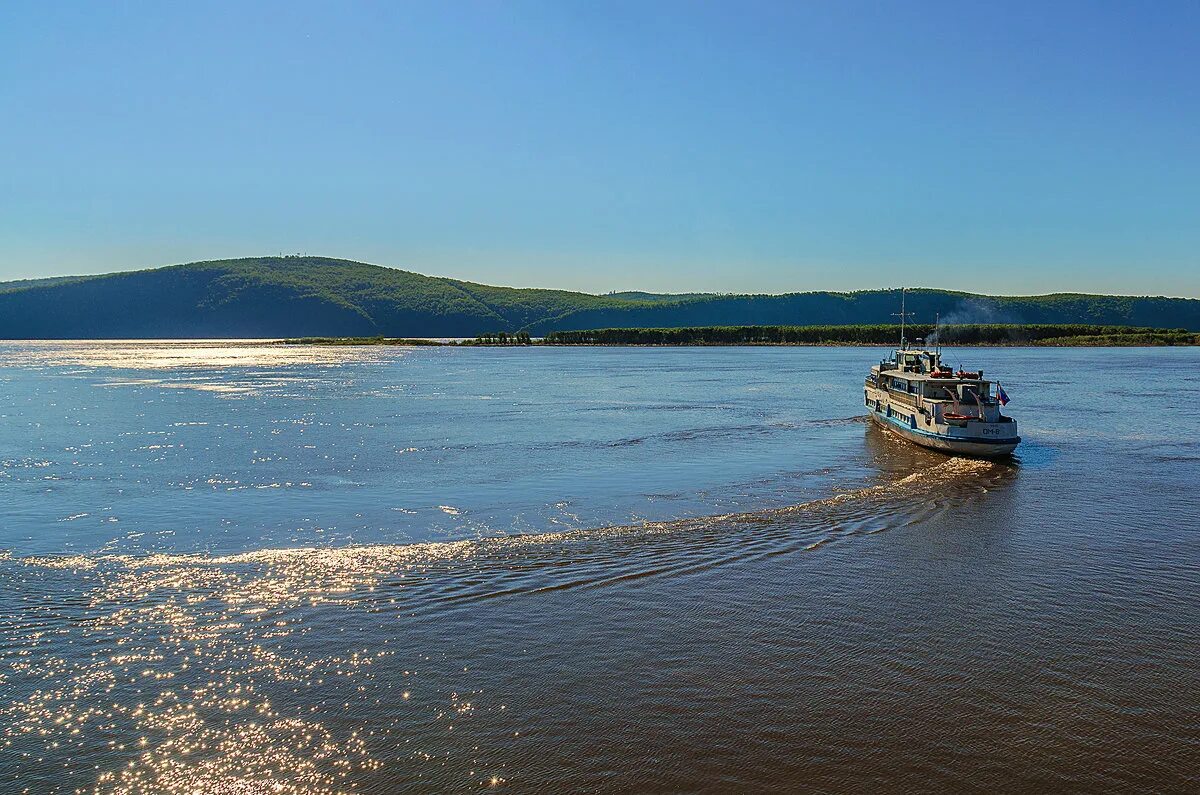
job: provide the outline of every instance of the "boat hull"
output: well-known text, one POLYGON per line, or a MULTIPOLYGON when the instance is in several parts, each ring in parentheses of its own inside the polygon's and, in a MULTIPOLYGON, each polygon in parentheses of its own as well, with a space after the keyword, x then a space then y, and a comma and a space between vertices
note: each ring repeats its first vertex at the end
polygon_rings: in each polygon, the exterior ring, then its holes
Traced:
POLYGON ((997 458, 1011 455, 1021 441, 1019 436, 1004 439, 990 440, 955 438, 940 434, 914 429, 872 409, 868 414, 877 424, 909 441, 927 448, 950 454, 989 458, 997 458))

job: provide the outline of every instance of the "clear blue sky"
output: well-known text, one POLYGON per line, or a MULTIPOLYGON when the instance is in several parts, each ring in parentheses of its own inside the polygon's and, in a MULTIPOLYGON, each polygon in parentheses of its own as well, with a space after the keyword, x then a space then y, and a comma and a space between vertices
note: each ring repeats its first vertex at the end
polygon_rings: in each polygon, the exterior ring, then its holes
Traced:
POLYGON ((1200 296, 1200 2, 907 2, 541 2, 18 3, 0 10, 0 279, 128 269, 204 259, 295 251, 338 256, 496 284, 589 290, 781 291, 915 285, 1018 294, 1063 290, 1200 296))

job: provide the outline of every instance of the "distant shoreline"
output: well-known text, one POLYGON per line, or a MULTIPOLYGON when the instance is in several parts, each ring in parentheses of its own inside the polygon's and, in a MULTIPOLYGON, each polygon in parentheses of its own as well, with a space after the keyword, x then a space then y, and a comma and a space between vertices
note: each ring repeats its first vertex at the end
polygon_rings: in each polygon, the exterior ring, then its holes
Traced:
MULTIPOLYGON (((419 338, 296 338, 272 341, 272 344, 306 346, 347 346, 445 347, 530 348, 680 348, 688 347, 703 348, 733 347, 752 348, 826 347, 869 348, 890 347, 898 345, 898 341, 885 342, 718 342, 656 343, 619 342, 559 343, 537 340, 521 344, 442 341, 419 338)), ((1066 348, 1143 347, 1147 348, 1166 347, 1200 347, 1200 335, 1195 339, 1188 341, 1152 342, 1146 341, 1091 341, 1087 340, 1042 342, 1038 341, 1003 342, 943 342, 942 347, 965 348, 1066 348)), ((909 341, 910 347, 918 347, 915 342, 909 341)))
POLYGON ((522 347, 527 346, 582 347, 768 347, 791 346, 890 347, 905 339, 914 346, 939 344, 958 347, 1163 347, 1200 345, 1200 333, 1183 328, 1167 329, 1131 326, 1075 324, 964 324, 940 325, 821 325, 799 326, 773 325, 713 326, 659 328, 610 328, 551 332, 542 338, 534 338, 527 332, 489 332, 472 338, 308 337, 284 339, 283 344, 332 345, 378 345, 522 347))

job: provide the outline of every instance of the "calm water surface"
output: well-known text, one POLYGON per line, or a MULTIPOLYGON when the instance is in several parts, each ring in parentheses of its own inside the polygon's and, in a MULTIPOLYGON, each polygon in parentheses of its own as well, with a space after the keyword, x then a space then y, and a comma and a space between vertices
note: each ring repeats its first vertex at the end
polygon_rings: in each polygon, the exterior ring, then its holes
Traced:
POLYGON ((1200 787, 1200 441, 1200 350, 977 350, 947 355, 1002 377, 1025 441, 1011 463, 945 457, 910 446, 863 421, 861 378, 882 349, 507 349, 296 348, 247 343, 0 343, 0 783, 4 792, 228 793, 461 792, 495 787, 517 792, 1197 791, 1200 787))

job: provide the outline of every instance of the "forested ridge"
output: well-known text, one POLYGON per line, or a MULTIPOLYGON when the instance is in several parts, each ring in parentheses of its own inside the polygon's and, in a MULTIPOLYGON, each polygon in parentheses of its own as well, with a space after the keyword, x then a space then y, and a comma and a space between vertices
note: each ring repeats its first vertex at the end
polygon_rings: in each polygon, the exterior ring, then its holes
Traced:
MULTIPOLYGON (((674 328, 724 326, 851 326, 877 323, 898 310, 899 291, 802 292, 779 295, 662 294, 630 292, 597 295, 561 290, 497 287, 345 260, 303 255, 210 261, 94 276, 65 277, 0 283, 0 338, 347 337, 474 337, 481 334, 526 332, 536 337, 560 331, 612 328, 674 328)), ((1130 326, 1200 331, 1200 299, 1063 294, 1029 297, 995 297, 939 290, 909 290, 906 305, 918 321, 932 322, 936 315, 953 324, 1070 324, 1130 326)))

